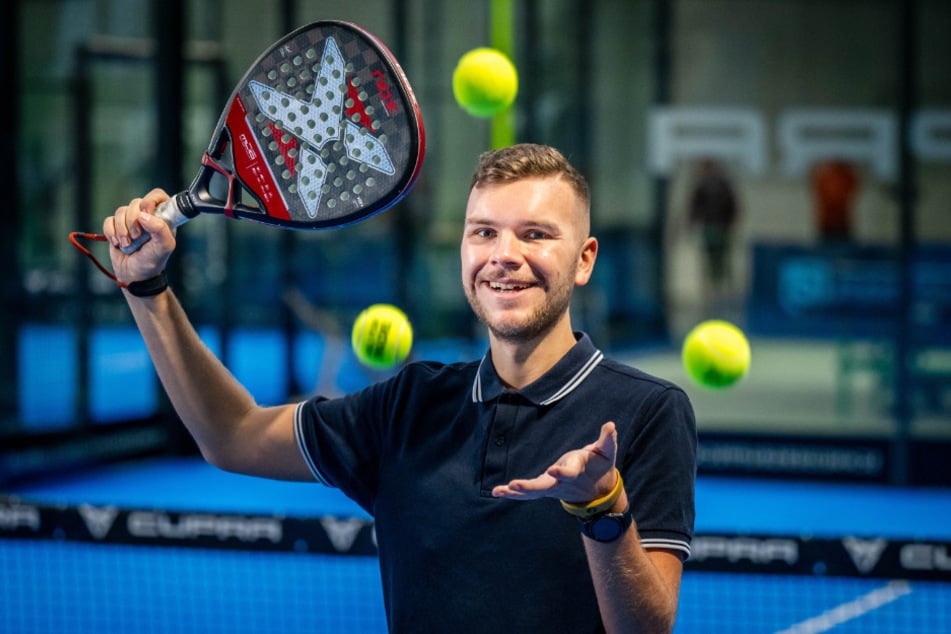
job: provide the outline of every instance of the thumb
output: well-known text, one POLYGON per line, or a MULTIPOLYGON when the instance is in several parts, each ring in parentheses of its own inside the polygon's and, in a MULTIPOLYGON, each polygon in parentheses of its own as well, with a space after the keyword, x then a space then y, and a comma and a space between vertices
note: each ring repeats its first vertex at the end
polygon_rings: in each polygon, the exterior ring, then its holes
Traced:
POLYGON ((603 424, 600 431, 600 436, 594 445, 593 450, 613 462, 616 460, 617 449, 618 443, 616 426, 614 422, 609 421, 603 424))
POLYGON ((171 226, 161 217, 145 211, 140 211, 138 219, 140 224, 145 231, 150 234, 153 240, 159 245, 166 250, 170 250, 174 248, 174 237, 175 233, 171 226))
POLYGON ((163 228, 168 226, 164 220, 157 216, 144 210, 139 212, 138 220, 144 229, 151 234, 156 234, 161 232, 163 228))

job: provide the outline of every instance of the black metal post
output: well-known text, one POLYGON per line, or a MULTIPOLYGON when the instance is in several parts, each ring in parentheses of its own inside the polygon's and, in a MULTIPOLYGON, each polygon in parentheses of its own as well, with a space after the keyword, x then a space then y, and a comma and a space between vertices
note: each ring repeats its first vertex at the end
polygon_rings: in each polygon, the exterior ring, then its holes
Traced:
MULTIPOLYGON (((184 22, 185 18, 184 0, 156 0, 153 4, 153 17, 156 60, 156 104, 157 110, 156 167, 155 180, 161 186, 172 192, 180 191, 184 185, 182 181, 184 144, 183 137, 184 81, 185 74, 183 49, 186 31, 184 22)), ((181 269, 173 266, 169 271, 174 286, 181 288, 181 269)))
MULTIPOLYGON (((73 84, 74 111, 74 172, 76 186, 75 227, 95 227, 92 214, 92 142, 91 138, 92 118, 91 69, 93 55, 88 48, 80 46, 77 51, 77 66, 73 84)), ((89 426, 89 408, 90 358, 89 336, 92 322, 92 311, 91 292, 88 275, 89 270, 81 253, 77 250, 73 255, 76 261, 73 274, 74 288, 71 296, 76 312, 77 351, 78 363, 76 414, 77 420, 83 425, 89 426)))
POLYGON ((895 0, 899 12, 897 40, 899 57, 897 95, 899 165, 898 182, 899 228, 898 260, 899 306, 896 328, 895 363, 895 413, 896 431, 892 446, 890 481, 895 485, 909 484, 909 433, 913 415, 910 393, 911 384, 910 367, 915 349, 911 336, 911 315, 915 301, 914 272, 916 257, 915 219, 916 199, 915 165, 910 146, 910 121, 916 105, 917 81, 917 0, 895 0))
POLYGON ((4 311, 0 317, 0 347, 4 352, 0 359, 0 429, 6 428, 5 419, 13 420, 17 410, 18 387, 17 364, 18 334, 23 302, 22 276, 20 271, 18 242, 21 238, 21 217, 17 155, 19 136, 20 54, 19 20, 20 0, 10 0, 4 4, 1 31, 2 35, 0 71, 6 79, 7 85, 13 87, 12 97, 6 101, 8 116, 2 118, 2 132, 0 136, 0 168, 8 181, 0 196, 0 204, 6 212, 6 228, 0 235, 0 268, 6 278, 0 290, 4 311))

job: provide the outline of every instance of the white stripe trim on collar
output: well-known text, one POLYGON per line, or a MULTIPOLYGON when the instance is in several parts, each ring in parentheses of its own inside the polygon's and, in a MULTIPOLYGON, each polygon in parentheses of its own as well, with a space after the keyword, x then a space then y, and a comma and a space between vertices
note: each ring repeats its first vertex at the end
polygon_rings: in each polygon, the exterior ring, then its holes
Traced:
POLYGON ((477 403, 482 402, 481 370, 485 361, 487 355, 482 358, 477 369, 476 376, 473 384, 472 393, 472 402, 477 403))
POLYGON ((544 401, 540 405, 549 405, 563 398, 579 386, 601 361, 604 357, 603 353, 596 349, 594 353, 585 364, 560 390, 544 401))
MULTIPOLYGON (((591 357, 573 377, 559 390, 547 399, 540 403, 543 405, 549 405, 563 398, 579 386, 584 380, 604 358, 603 353, 599 350, 595 350, 591 357)), ((480 362, 473 385, 472 392, 472 401, 476 403, 483 401, 481 379, 481 369, 486 359, 485 355, 480 362)))

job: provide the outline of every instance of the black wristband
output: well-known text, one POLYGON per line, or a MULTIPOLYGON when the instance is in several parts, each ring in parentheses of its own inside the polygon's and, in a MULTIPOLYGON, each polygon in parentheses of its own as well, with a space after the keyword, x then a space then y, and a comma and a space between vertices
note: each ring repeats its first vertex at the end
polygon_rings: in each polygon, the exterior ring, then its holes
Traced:
POLYGON ((164 269, 161 273, 149 279, 128 283, 125 287, 132 296, 140 297, 150 297, 160 294, 168 288, 168 279, 164 269))

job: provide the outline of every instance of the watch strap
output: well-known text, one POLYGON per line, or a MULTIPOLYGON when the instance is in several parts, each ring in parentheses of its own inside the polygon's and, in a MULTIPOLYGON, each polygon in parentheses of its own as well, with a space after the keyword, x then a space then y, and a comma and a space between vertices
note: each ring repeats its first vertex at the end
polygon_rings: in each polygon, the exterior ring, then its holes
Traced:
POLYGON ((591 539, 603 543, 609 543, 617 540, 627 532, 633 524, 633 517, 629 504, 622 513, 604 513, 598 516, 586 519, 578 519, 582 534, 591 539), (602 531, 604 526, 613 527, 613 531, 606 534, 602 531))

